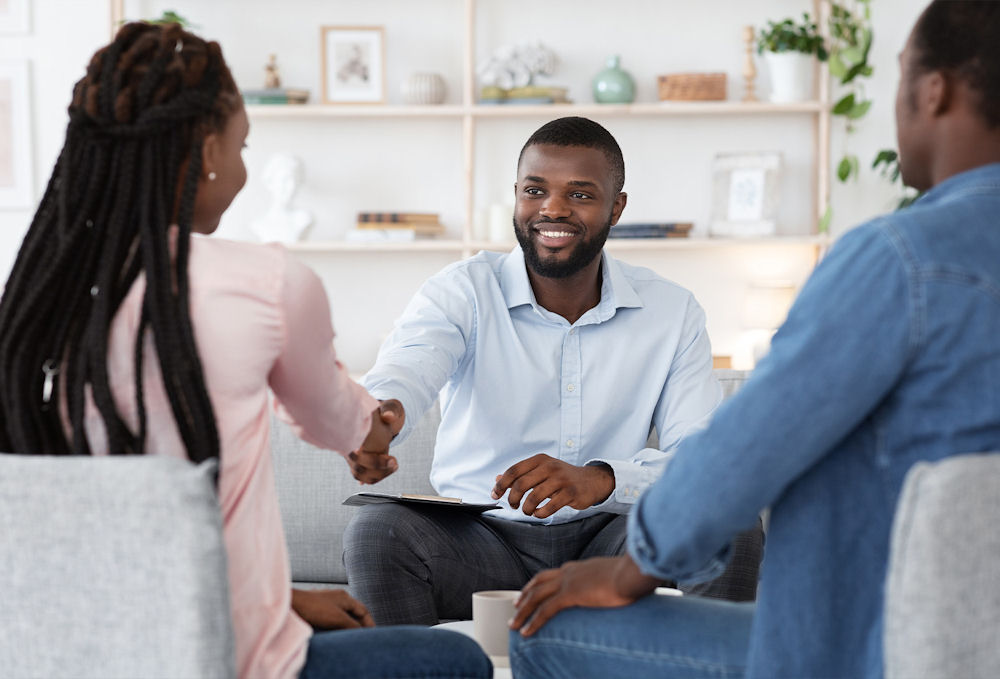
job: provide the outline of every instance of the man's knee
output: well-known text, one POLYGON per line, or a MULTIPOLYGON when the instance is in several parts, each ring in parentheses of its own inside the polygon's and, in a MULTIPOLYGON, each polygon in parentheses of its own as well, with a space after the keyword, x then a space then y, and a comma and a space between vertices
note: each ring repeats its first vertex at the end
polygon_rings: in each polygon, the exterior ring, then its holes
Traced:
POLYGON ((359 563, 369 567, 376 561, 375 557, 406 544, 412 532, 399 528, 410 523, 412 511, 400 505, 387 503, 362 507, 357 511, 345 530, 343 537, 343 556, 345 565, 350 569, 352 562, 359 563))

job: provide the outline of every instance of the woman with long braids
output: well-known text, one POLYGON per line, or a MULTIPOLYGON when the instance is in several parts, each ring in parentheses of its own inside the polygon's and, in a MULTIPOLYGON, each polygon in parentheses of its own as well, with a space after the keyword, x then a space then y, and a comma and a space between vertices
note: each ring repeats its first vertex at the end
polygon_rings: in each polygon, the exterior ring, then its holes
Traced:
POLYGON ((359 629, 373 624, 365 607, 342 592, 292 592, 269 447, 269 387, 303 437, 327 450, 379 450, 402 424, 350 379, 335 357, 327 297, 316 275, 279 248, 207 238, 247 179, 241 156, 249 126, 241 98, 216 42, 207 42, 175 25, 125 24, 112 43, 97 52, 74 90, 65 143, 0 299, 0 451, 44 455, 155 454, 220 459, 219 494, 227 553, 238 672, 241 677, 490 676, 491 664, 470 638, 426 628, 359 629), (313 633, 316 628, 359 628, 313 633))

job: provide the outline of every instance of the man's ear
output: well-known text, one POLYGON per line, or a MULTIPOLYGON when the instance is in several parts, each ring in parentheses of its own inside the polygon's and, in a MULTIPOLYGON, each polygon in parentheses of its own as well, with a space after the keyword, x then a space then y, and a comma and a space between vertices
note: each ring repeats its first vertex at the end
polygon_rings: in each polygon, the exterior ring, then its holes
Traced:
POLYGON ((919 101, 925 106, 925 110, 933 117, 937 117, 949 111, 953 105, 953 98, 955 94, 955 86, 951 76, 939 71, 932 71, 924 76, 919 84, 919 101))
POLYGON ((627 193, 623 192, 619 192, 615 198, 611 218, 611 226, 616 225, 627 203, 627 193))
POLYGON ((207 178, 210 172, 217 172, 220 158, 220 137, 218 133, 210 132, 204 136, 202 144, 202 155, 201 178, 207 178))

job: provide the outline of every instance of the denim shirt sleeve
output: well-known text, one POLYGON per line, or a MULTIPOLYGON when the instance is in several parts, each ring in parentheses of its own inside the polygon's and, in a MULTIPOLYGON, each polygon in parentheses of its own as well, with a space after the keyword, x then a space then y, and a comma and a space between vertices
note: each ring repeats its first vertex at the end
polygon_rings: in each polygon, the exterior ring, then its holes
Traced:
POLYGON ((654 413, 654 422, 659 440, 659 448, 644 448, 626 459, 613 459, 597 458, 590 460, 586 464, 606 464, 614 471, 615 489, 604 502, 596 506, 599 510, 614 513, 628 513, 644 492, 658 479, 683 438, 703 428, 721 400, 721 389, 712 372, 711 348, 705 325, 705 313, 691 296, 683 321, 684 326, 683 339, 672 361, 668 376, 654 413))
POLYGON ((404 440, 438 396, 445 384, 462 363, 473 341, 475 329, 475 298, 470 280, 450 268, 428 279, 413 298, 380 349, 374 367, 362 378, 362 383, 374 397, 381 400, 395 398, 402 403, 405 413, 404 427, 394 441, 394 445, 404 440))
POLYGON ((907 264, 884 227, 876 221, 845 234, 809 279, 772 342, 771 350, 739 393, 720 407, 707 429, 684 440, 662 476, 639 501, 629 520, 628 551, 644 573, 679 581, 706 580, 719 571, 733 535, 752 526, 759 512, 774 502, 788 485, 818 462, 874 409, 901 375, 914 346, 918 299, 907 264))

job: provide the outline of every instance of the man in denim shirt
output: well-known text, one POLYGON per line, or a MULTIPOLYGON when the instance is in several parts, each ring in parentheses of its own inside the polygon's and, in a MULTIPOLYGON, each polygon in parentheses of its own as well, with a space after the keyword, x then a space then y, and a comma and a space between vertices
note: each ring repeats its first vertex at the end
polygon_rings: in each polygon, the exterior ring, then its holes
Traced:
POLYGON ((774 339, 771 352, 739 394, 721 406, 708 429, 683 441, 662 477, 644 495, 630 517, 627 555, 579 562, 537 575, 523 590, 513 627, 511 659, 517 677, 653 676, 714 677, 880 677, 883 671, 882 634, 883 589, 893 514, 905 474, 915 462, 1000 448, 1000 49, 1000 2, 935 1, 923 12, 900 58, 901 74, 896 113, 903 181, 927 193, 908 209, 874 220, 846 234, 814 272, 774 339), (648 595, 661 580, 710 576, 722 561, 730 537, 763 507, 772 507, 765 562, 757 605, 648 595))

